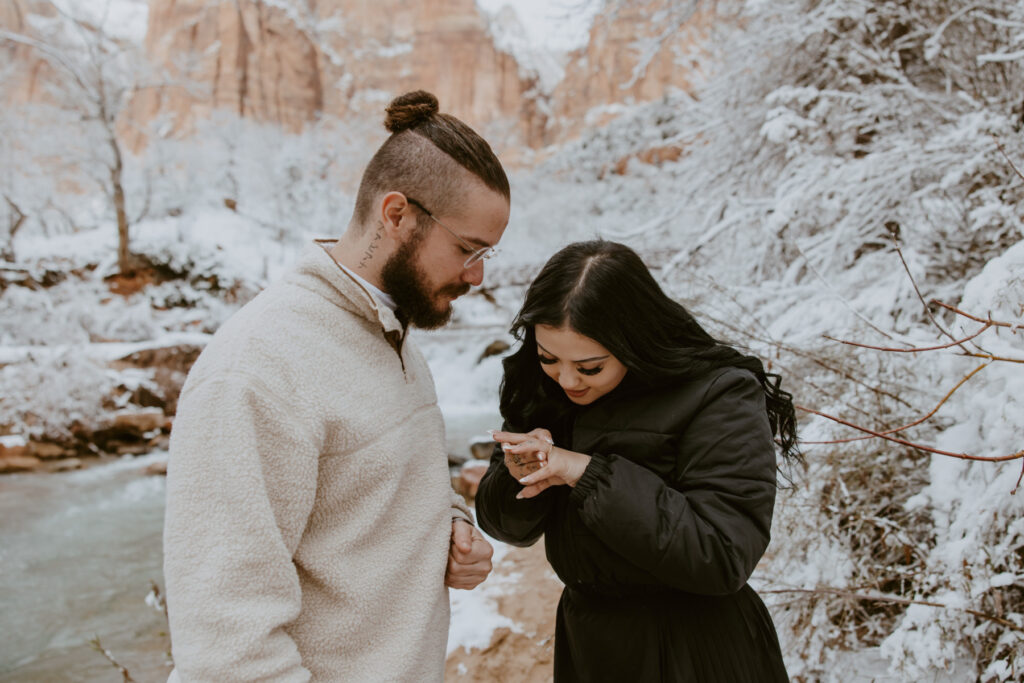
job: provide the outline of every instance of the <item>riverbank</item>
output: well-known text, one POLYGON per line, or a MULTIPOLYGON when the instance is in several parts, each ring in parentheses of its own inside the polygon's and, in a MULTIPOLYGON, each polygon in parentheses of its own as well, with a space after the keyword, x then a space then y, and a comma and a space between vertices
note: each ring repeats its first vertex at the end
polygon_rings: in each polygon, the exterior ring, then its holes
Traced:
POLYGON ((494 567, 492 574, 485 584, 500 584, 501 592, 496 599, 497 613, 511 620, 512 625, 495 628, 488 644, 481 648, 458 648, 448 655, 445 680, 453 682, 498 681, 505 683, 536 683, 552 681, 553 647, 556 609, 562 586, 547 562, 542 541, 528 548, 509 547, 494 567))

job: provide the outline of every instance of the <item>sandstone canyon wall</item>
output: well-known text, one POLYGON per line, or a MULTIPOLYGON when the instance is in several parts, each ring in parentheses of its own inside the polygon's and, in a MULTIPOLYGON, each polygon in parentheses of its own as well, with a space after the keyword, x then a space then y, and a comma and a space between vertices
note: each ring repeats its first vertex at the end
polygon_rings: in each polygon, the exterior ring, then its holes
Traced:
MULTIPOLYGON (((699 50, 715 18, 713 11, 687 12, 686 3, 675 0, 625 0, 607 5, 594 19, 587 45, 571 54, 562 80, 551 95, 552 115, 550 136, 559 139, 571 138, 588 119, 588 113, 601 110, 607 105, 658 100, 670 88, 691 90, 699 76, 693 52, 699 50), (685 23, 680 29, 674 27, 684 19, 685 23)), ((600 124, 602 117, 590 115, 590 125, 600 124)))
MULTIPOLYGON (((45 85, 52 76, 49 65, 39 56, 31 46, 11 40, 0 41, 0 71, 3 75, 3 91, 0 101, 15 104, 46 99, 45 85)), ((29 24, 30 15, 52 16, 52 8, 29 0, 3 0, 0 4, 0 30, 6 31, 17 36, 32 36, 33 30, 29 24)))
MULTIPOLYGON (((377 121, 390 97, 418 87, 437 93, 443 107, 479 129, 500 150, 543 147, 575 136, 584 125, 599 125, 602 117, 586 116, 608 104, 658 99, 668 87, 690 88, 695 74, 686 52, 700 45, 712 18, 698 13, 683 28, 652 44, 666 26, 663 7, 674 5, 668 0, 623 0, 611 4, 594 20, 588 44, 568 57, 564 77, 550 92, 542 92, 538 77, 521 67, 513 56, 496 48, 484 16, 472 0, 149 0, 144 52, 156 69, 155 86, 139 90, 124 116, 135 124, 167 119, 172 130, 183 136, 217 108, 296 131, 324 116, 344 118, 355 115, 377 121), (645 55, 643 45, 654 45, 659 49, 645 55), (647 67, 634 74, 642 59, 647 67)), ((27 47, 0 41, 0 54, 10 65, 1 98, 12 103, 44 98, 47 66, 27 47)), ((32 34, 27 15, 53 13, 46 0, 5 0, 0 3, 0 28, 16 33, 32 34)), ((146 125, 121 125, 133 147, 144 145, 146 125)))
POLYGON ((176 127, 186 127, 215 108, 228 108, 242 116, 276 122, 294 131, 323 114, 342 117, 348 114, 364 114, 380 118, 386 102, 396 94, 415 88, 426 88, 438 95, 444 110, 454 112, 473 126, 484 127, 501 122, 528 144, 539 144, 544 124, 533 115, 534 104, 525 94, 533 87, 512 56, 496 50, 474 0, 429 0, 411 3, 400 0, 324 0, 287 6, 283 3, 254 1, 165 0, 152 3, 145 49, 173 77, 196 87, 164 87, 142 94, 137 101, 137 117, 148 120, 160 112, 173 113, 176 127))

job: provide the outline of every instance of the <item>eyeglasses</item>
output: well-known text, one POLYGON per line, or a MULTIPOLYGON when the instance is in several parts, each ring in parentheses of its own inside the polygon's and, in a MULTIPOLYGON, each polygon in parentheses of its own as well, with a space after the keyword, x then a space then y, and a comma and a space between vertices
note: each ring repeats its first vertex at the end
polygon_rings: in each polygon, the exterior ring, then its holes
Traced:
POLYGON ((406 196, 407 203, 415 206, 459 241, 467 252, 471 252, 469 256, 463 265, 464 269, 468 269, 481 260, 486 260, 492 257, 497 253, 497 249, 491 246, 479 247, 475 247, 469 243, 461 236, 438 219, 420 202, 410 197, 406 196))

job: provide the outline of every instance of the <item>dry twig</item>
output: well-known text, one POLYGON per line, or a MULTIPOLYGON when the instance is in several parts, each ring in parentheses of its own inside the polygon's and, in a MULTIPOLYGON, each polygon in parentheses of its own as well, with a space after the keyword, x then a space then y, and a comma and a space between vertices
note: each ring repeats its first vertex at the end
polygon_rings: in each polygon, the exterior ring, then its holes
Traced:
POLYGON ((996 145, 998 149, 1002 154, 1010 166, 1017 176, 1024 180, 1024 176, 1021 172, 1015 165, 1003 148, 997 137, 993 136, 996 145))
POLYGON ((128 670, 115 659, 111 652, 103 647, 98 635, 90 641, 90 645, 98 652, 104 656, 121 674, 123 679, 121 683, 135 683, 128 670))
MULTIPOLYGON (((981 370, 991 363, 984 363, 977 367, 960 380, 939 402, 931 411, 922 417, 908 424, 881 432, 885 435, 897 433, 918 425, 932 417, 947 400, 962 386, 972 377, 981 370)), ((823 441, 802 441, 801 444, 816 445, 833 444, 844 443, 875 438, 869 434, 868 436, 856 437, 823 441)))
POLYGON ((910 599, 880 594, 868 595, 847 590, 826 586, 822 586, 811 589, 796 588, 784 589, 758 590, 758 594, 780 594, 793 593, 816 594, 830 594, 865 601, 885 602, 908 605, 923 605, 937 608, 958 610, 982 619, 988 620, 1015 631, 1024 633, 1024 627, 1006 619, 972 609, 957 607, 932 601, 910 599))
POLYGON ((871 435, 880 438, 922 451, 967 460, 994 462, 1004 462, 1024 458, 1024 450, 1004 456, 980 456, 946 451, 901 439, 892 436, 888 434, 876 431, 816 410, 797 405, 796 408, 802 411, 817 415, 871 435))

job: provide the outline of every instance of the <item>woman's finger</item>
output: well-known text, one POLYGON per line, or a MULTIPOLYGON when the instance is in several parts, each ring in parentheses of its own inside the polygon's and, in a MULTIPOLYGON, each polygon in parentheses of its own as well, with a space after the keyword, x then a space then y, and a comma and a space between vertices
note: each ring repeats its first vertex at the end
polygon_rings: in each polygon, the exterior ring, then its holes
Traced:
POLYGON ((545 480, 538 483, 526 487, 519 492, 516 496, 517 499, 525 499, 534 497, 551 486, 550 481, 545 480))
POLYGON ((509 470, 513 477, 517 479, 517 480, 538 470, 542 467, 542 463, 534 462, 521 466, 514 466, 509 470))
POLYGON ((551 464, 546 464, 536 471, 519 479, 519 483, 525 486, 532 485, 558 475, 550 465, 551 464))
POLYGON ((498 431, 490 432, 492 438, 497 442, 513 444, 517 444, 533 438, 531 435, 519 433, 498 431))
POLYGON ((522 443, 511 445, 503 445, 504 452, 522 453, 535 452, 542 453, 546 453, 551 446, 545 442, 535 439, 531 439, 522 443))
POLYGON ((504 464, 509 467, 514 466, 520 467, 535 464, 539 464, 544 463, 542 459, 532 452, 521 453, 511 452, 506 452, 504 458, 504 464))
POLYGON ((540 469, 544 464, 534 452, 520 453, 511 453, 506 451, 504 454, 503 463, 510 475, 517 480, 540 469))
POLYGON ((536 428, 527 433, 531 436, 550 445, 554 444, 551 433, 547 429, 541 428, 536 428))

